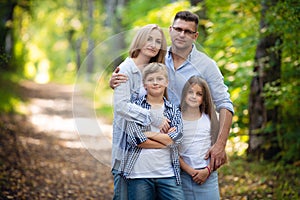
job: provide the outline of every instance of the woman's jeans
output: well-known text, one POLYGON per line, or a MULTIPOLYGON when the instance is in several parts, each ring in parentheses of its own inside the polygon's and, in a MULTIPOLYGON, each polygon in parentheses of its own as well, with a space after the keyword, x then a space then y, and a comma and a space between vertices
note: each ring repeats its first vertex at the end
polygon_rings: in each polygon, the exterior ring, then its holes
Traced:
POLYGON ((184 198, 182 188, 182 186, 176 184, 176 178, 174 177, 170 177, 166 178, 143 178, 129 179, 128 182, 128 198, 131 200, 152 200, 156 199, 167 200, 183 200, 184 198))
POLYGON ((128 199, 127 188, 127 182, 125 180, 118 171, 113 169, 112 172, 112 173, 114 180, 114 195, 113 200, 126 200, 128 199))
POLYGON ((188 200, 219 200, 220 198, 218 182, 218 176, 217 171, 212 172, 208 179, 202 184, 200 185, 194 182, 191 176, 185 172, 181 171, 182 186, 184 193, 185 199, 188 200))

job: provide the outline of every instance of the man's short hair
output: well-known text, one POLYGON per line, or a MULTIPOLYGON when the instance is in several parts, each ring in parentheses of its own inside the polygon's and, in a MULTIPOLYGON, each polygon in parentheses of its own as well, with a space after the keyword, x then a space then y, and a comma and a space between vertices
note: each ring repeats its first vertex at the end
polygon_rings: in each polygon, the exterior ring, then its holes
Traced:
POLYGON ((174 21, 178 19, 181 19, 187 21, 195 22, 197 28, 199 22, 199 18, 198 15, 195 14, 189 11, 181 11, 177 13, 174 18, 174 21))

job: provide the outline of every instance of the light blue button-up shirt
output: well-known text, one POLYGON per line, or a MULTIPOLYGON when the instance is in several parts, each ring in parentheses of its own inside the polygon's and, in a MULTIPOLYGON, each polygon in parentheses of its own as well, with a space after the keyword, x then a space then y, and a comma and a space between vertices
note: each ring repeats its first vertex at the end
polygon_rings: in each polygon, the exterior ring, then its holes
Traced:
POLYGON ((224 83, 224 79, 215 61, 210 58, 205 54, 201 52, 196 49, 194 44, 192 50, 187 59, 184 63, 175 70, 171 52, 170 46, 166 55, 166 63, 168 70, 169 81, 168 88, 168 96, 170 101, 177 106, 180 105, 182 90, 186 82, 191 76, 195 75, 199 76, 204 79, 208 83, 214 103, 218 112, 223 108, 224 108, 234 113, 233 104, 230 99, 230 95, 228 92, 228 87, 224 83))

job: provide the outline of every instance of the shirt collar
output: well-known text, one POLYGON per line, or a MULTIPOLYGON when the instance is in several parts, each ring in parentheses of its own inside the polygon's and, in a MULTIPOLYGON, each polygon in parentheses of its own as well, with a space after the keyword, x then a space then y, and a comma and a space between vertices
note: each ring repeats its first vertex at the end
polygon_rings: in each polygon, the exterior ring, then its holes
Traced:
MULTIPOLYGON (((195 49, 196 49, 194 44, 192 44, 192 49, 189 55, 188 56, 187 61, 191 61, 192 58, 196 51, 195 49)), ((170 59, 172 58, 172 49, 170 45, 168 48, 167 54, 167 58, 170 59)))
POLYGON ((132 62, 133 63, 132 68, 132 72, 134 73, 138 73, 140 71, 138 67, 136 65, 131 57, 129 57, 131 63, 132 62))
MULTIPOLYGON (((145 104, 150 106, 150 105, 147 101, 147 95, 145 95, 140 99, 141 101, 140 100, 141 104, 145 104)), ((164 97, 163 96, 164 101, 164 105, 171 108, 172 106, 172 104, 164 97)))

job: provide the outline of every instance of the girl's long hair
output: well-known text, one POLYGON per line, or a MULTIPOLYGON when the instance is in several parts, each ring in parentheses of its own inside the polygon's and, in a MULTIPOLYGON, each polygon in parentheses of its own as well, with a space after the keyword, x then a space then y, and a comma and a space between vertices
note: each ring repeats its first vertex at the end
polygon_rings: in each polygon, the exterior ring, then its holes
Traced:
POLYGON ((192 76, 185 84, 182 91, 181 100, 181 106, 180 104, 181 110, 182 112, 186 110, 187 105, 185 99, 187 95, 189 88, 193 86, 194 85, 198 85, 202 88, 203 96, 203 102, 199 107, 199 111, 202 113, 208 114, 211 119, 211 113, 213 106, 213 104, 209 88, 205 80, 201 78, 198 76, 192 76))

